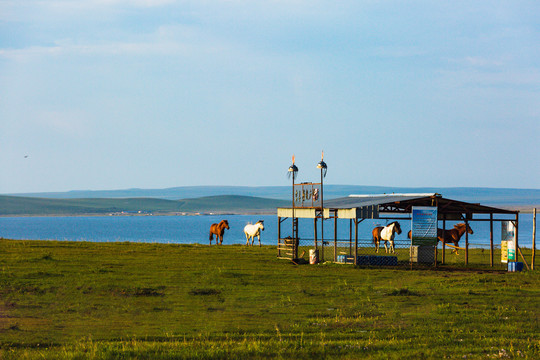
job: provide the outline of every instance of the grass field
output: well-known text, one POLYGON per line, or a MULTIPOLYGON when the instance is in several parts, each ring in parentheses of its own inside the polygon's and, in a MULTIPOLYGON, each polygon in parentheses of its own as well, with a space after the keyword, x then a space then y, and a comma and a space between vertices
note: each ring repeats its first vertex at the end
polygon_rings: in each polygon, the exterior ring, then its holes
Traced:
POLYGON ((104 243, 37 241, 15 241, 0 239, 0 359, 117 359, 126 358, 149 359, 217 359, 284 358, 292 359, 363 358, 416 359, 422 358, 481 359, 490 358, 540 358, 539 318, 540 278, 538 271, 515 273, 443 266, 436 271, 423 267, 407 268, 355 268, 351 265, 324 264, 295 266, 289 262, 276 259, 276 247, 213 246, 127 243, 104 243))
POLYGON ((250 213, 267 212, 275 213, 275 207, 284 206, 290 202, 282 200, 261 198, 248 196, 225 195, 176 200, 170 200, 155 198, 93 198, 71 199, 39 198, 11 196, 0 195, 0 215, 5 216, 38 215, 65 215, 104 214, 122 212, 168 213, 185 212, 191 213, 204 212, 250 213))

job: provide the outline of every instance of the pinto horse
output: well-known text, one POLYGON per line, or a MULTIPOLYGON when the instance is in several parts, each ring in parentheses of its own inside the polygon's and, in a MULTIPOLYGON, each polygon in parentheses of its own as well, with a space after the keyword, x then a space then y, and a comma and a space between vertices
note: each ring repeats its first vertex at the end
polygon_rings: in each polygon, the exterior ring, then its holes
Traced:
POLYGON ((254 237, 257 236, 259 242, 259 246, 261 246, 260 238, 261 230, 264 231, 264 221, 260 219, 257 223, 253 224, 249 224, 244 227, 244 233, 246 237, 247 243, 246 241, 246 245, 249 245, 249 241, 251 238, 251 246, 253 246, 254 241, 254 237))
MULTIPOLYGON (((453 243, 455 248, 452 252, 458 255, 458 247, 459 241, 462 236, 465 232, 472 234, 474 233, 468 224, 463 223, 455 224, 453 229, 445 230, 438 228, 437 233, 438 240, 444 244, 453 243)), ((411 231, 408 232, 408 238, 411 239, 411 231)))
POLYGON ((210 245, 212 244, 213 236, 214 235, 216 235, 216 245, 222 245, 223 239, 223 237, 225 229, 229 229, 229 225, 227 220, 222 220, 219 224, 215 224, 215 223, 211 225, 210 230, 209 237, 210 245))
POLYGON ((373 241, 376 246, 376 252, 378 254, 380 241, 384 241, 385 252, 388 253, 387 243, 390 242, 390 252, 395 254, 395 250, 394 243, 395 233, 400 234, 402 231, 399 222, 395 221, 384 227, 375 227, 372 232, 373 237, 373 241))

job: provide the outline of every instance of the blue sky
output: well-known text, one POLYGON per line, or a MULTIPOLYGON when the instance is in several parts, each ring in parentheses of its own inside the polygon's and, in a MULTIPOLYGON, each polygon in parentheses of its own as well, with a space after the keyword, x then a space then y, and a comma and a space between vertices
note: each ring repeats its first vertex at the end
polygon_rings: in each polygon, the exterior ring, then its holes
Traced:
POLYGON ((309 1, 39 0, 0 0, 0 193, 166 187, 194 185, 288 185, 286 171, 295 153, 300 181, 317 181, 319 174, 316 167, 322 149, 329 168, 326 183, 397 186, 462 186, 540 188, 540 1, 309 1))

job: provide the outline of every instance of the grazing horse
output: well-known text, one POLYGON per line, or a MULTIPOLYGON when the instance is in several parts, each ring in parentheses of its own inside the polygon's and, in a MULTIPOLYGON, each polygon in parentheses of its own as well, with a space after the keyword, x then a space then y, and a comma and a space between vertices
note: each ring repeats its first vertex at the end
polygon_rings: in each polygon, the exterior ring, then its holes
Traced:
POLYGON ((373 237, 373 241, 376 246, 376 252, 378 253, 380 241, 384 241, 385 251, 387 254, 388 252, 387 242, 390 242, 390 252, 395 253, 395 249, 394 244, 395 233, 400 234, 402 231, 400 225, 397 221, 395 221, 384 227, 375 227, 372 232, 373 237))
POLYGON ((215 224, 215 223, 211 225, 210 230, 209 237, 210 245, 212 244, 213 236, 214 235, 216 235, 216 245, 222 245, 223 239, 223 237, 225 229, 229 229, 229 225, 227 220, 222 220, 219 224, 215 224))
MULTIPOLYGON (((472 234, 474 233, 468 224, 463 223, 455 224, 453 229, 445 230, 438 228, 437 231, 437 237, 439 241, 443 242, 443 244, 453 243, 455 248, 452 252, 458 255, 458 247, 459 241, 462 236, 465 232, 472 234), (444 230, 444 236, 442 235, 444 230)), ((411 239, 411 231, 408 232, 408 238, 411 239)))
POLYGON ((257 236, 259 242, 259 246, 261 246, 260 238, 260 234, 261 230, 264 231, 264 224, 263 220, 259 220, 257 223, 253 224, 249 224, 244 227, 244 232, 247 240, 246 245, 249 245, 249 241, 251 238, 251 246, 253 246, 254 241, 254 237, 257 236))

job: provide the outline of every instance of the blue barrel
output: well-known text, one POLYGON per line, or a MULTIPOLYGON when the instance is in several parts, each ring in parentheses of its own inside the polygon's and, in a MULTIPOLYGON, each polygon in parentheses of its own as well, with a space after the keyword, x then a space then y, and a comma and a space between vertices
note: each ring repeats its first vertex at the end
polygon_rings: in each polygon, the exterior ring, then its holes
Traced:
POLYGON ((523 263, 521 262, 508 262, 508 272, 521 272, 523 269, 523 263))

